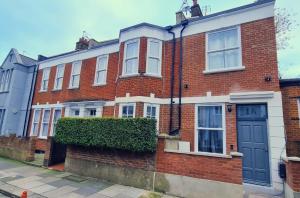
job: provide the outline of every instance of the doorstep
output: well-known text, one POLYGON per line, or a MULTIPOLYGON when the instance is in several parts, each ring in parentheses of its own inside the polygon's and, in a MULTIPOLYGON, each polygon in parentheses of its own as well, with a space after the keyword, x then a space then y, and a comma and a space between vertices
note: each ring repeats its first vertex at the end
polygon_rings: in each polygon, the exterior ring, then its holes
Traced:
POLYGON ((244 183, 243 185, 244 189, 244 198, 284 198, 284 191, 277 191, 275 190, 271 187, 260 186, 258 185, 248 184, 244 183))

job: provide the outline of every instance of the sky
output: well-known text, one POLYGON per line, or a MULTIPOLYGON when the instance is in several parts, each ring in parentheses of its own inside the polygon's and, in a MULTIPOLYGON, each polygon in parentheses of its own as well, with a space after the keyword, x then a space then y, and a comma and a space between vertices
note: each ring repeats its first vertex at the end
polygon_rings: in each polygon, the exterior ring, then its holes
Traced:
MULTIPOLYGON (((175 12, 179 10, 183 0, 1 0, 0 11, 0 65, 3 61, 11 48, 16 48, 22 54, 35 58, 39 54, 50 56, 74 50, 76 41, 83 35, 83 31, 86 31, 88 36, 99 41, 110 39, 118 38, 119 30, 142 22, 146 22, 162 26, 171 25, 175 23, 175 12)), ((278 58, 280 71, 280 75, 284 78, 291 78, 300 77, 300 26, 290 33, 291 40, 288 49, 278 51, 278 58)), ((243 5, 254 2, 254 0, 198 0, 201 6, 207 5, 211 7, 211 13, 217 12, 243 5)), ((295 20, 300 24, 300 11, 299 0, 276 0, 276 8, 286 8, 292 13, 296 13, 295 20)), ((189 4, 192 5, 192 0, 188 0, 189 4)))

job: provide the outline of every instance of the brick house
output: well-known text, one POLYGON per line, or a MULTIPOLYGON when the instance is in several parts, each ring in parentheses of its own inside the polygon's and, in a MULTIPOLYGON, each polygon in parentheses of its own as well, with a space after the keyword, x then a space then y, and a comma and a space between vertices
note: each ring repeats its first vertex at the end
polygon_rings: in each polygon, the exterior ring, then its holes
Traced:
POLYGON ((300 114, 300 110, 299 112, 300 106, 300 79, 280 79, 280 85, 282 94, 283 106, 284 117, 285 127, 287 142, 287 157, 285 158, 287 170, 287 178, 285 186, 285 194, 287 198, 292 197, 300 197, 300 127, 299 120, 300 114))
MULTIPOLYGON (((274 0, 262 0, 248 5, 205 16, 198 16, 179 22, 175 26, 162 27, 146 23, 140 24, 120 30, 119 39, 93 44, 83 38, 77 44, 77 50, 51 57, 39 63, 28 136, 38 136, 37 150, 50 151, 49 137, 55 135, 55 123, 61 117, 120 117, 124 118, 147 117, 156 119, 159 137, 155 163, 156 172, 167 173, 169 178, 180 175, 205 185, 211 185, 219 189, 229 197, 240 197, 243 192, 243 183, 259 185, 274 190, 282 190, 282 181, 278 175, 278 163, 285 154, 285 144, 281 94, 279 85, 274 18, 274 0)), ((171 186, 168 193, 185 196, 184 192, 177 192, 171 186)))

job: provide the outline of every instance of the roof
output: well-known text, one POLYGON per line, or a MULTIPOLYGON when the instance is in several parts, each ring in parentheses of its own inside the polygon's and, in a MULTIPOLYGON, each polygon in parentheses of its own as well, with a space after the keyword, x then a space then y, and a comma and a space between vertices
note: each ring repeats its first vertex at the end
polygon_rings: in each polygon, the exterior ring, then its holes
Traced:
MULTIPOLYGON (((195 22, 203 20, 207 20, 207 19, 232 13, 256 7, 262 5, 271 3, 275 3, 275 0, 257 0, 256 2, 242 6, 227 10, 208 15, 201 17, 194 17, 187 20, 190 22, 195 22)), ((124 28, 120 30, 120 33, 141 27, 149 27, 165 31, 171 26, 168 26, 164 27, 144 22, 144 23, 137 24, 129 27, 124 28)), ((81 50, 80 52, 82 52, 90 50, 99 48, 105 46, 115 44, 119 42, 119 39, 111 39, 113 40, 109 40, 101 42, 95 46, 89 49, 85 50, 81 50)), ((71 54, 78 52, 78 50, 75 50, 56 55, 49 57, 41 62, 54 58, 71 54)), ((172 26, 173 28, 181 26, 181 24, 177 24, 172 26)))
POLYGON ((20 54, 21 62, 22 60, 22 65, 29 66, 35 65, 36 64, 36 60, 33 59, 24 55, 20 54))
POLYGON ((27 56, 20 54, 19 53, 17 49, 13 48, 12 48, 5 59, 0 67, 4 66, 3 65, 6 61, 10 54, 14 54, 15 58, 16 58, 16 62, 13 64, 17 64, 23 66, 29 67, 35 65, 36 65, 37 61, 27 56))
POLYGON ((280 79, 280 87, 284 87, 295 86, 300 86, 300 78, 294 78, 292 79, 280 79))

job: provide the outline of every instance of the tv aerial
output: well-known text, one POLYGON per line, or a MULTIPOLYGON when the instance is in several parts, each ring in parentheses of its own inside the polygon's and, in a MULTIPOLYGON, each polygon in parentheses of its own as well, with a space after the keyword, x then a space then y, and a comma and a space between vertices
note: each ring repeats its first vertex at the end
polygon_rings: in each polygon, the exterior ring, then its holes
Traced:
POLYGON ((181 11, 185 13, 187 15, 189 12, 190 14, 191 7, 188 3, 187 1, 189 0, 182 0, 182 4, 180 10, 181 11))

